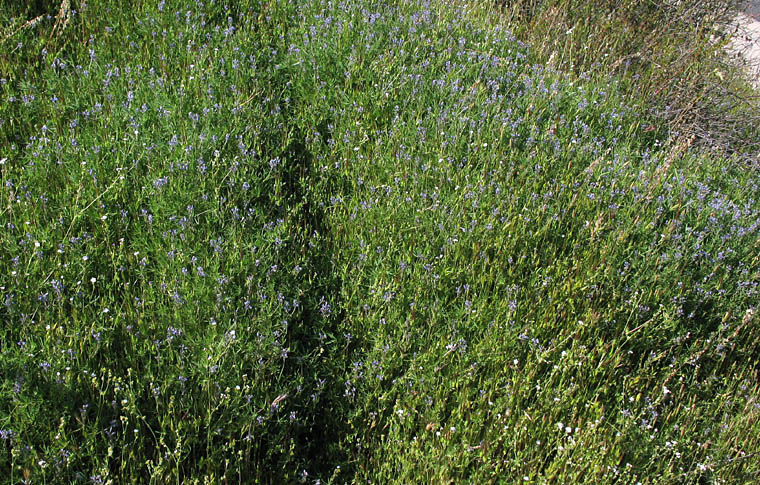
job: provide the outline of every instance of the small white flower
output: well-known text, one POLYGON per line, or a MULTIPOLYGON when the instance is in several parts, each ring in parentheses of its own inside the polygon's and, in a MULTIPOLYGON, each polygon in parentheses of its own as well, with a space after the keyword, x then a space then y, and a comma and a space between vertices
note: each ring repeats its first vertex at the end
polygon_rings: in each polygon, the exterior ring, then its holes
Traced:
POLYGON ((90 282, 93 284, 97 282, 95 281, 97 281, 95 277, 92 277, 90 280, 90 282))

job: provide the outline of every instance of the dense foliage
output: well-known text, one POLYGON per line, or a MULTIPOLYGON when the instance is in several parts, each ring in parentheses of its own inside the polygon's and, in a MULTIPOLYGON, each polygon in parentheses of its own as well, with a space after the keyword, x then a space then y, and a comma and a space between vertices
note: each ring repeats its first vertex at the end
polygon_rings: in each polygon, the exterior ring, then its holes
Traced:
MULTIPOLYGON (((760 473, 760 402, 758 398, 758 284, 760 280, 760 177, 757 170, 695 153, 644 117, 633 99, 621 97, 615 83, 578 79, 533 62, 530 47, 515 39, 494 9, 469 3, 397 1, 198 2, 81 3, 58 38, 20 30, 25 42, 5 41, 0 96, 0 464, 8 482, 110 483, 295 482, 319 483, 561 482, 565 483, 749 481, 760 473)), ((53 15, 39 29, 59 23, 53 15)))

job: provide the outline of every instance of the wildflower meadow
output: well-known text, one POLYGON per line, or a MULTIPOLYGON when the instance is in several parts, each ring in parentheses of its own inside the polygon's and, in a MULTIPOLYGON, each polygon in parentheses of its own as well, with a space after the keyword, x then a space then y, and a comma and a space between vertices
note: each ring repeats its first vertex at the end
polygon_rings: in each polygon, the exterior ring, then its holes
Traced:
POLYGON ((531 46, 517 38, 492 2, 416 0, 136 1, 73 1, 63 15, 53 8, 30 28, 7 7, 0 7, 4 27, 12 34, 0 47, 0 482, 11 483, 747 483, 760 479, 760 294, 760 171, 734 157, 691 149, 692 138, 674 136, 611 77, 575 75, 536 60, 531 46))

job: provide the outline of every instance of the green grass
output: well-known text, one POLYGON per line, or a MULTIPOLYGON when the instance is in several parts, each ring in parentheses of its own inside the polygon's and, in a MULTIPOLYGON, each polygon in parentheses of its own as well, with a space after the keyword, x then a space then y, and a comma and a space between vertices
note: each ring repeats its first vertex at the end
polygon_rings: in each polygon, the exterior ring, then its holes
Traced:
MULTIPOLYGON (((757 480, 760 427, 758 317, 760 182, 757 170, 731 159, 697 153, 645 112, 647 100, 629 94, 623 78, 577 77, 542 63, 533 48, 514 37, 506 18, 487 5, 458 2, 282 1, 228 7, 212 2, 142 2, 128 9, 115 2, 78 3, 65 30, 51 35, 56 14, 2 42, 0 103, 0 468, 7 483, 294 483, 733 483, 757 480)), ((0 15, 11 32, 37 12, 2 9, 0 15)))
POLYGON ((731 36, 741 35, 736 31, 736 15, 743 5, 743 0, 695 0, 676 2, 667 0, 589 1, 551 0, 496 0, 500 13, 514 29, 518 38, 529 43, 537 60, 558 67, 576 77, 604 79, 612 75, 619 80, 619 91, 636 97, 651 117, 668 125, 672 137, 688 140, 701 150, 735 155, 751 164, 756 164, 760 144, 758 94, 748 81, 748 72, 740 59, 727 50, 731 36))

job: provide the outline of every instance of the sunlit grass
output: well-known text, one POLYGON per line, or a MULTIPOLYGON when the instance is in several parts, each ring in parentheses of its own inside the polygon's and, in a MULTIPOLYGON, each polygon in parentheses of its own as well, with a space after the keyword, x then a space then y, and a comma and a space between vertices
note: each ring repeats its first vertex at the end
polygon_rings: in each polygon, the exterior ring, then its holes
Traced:
MULTIPOLYGON (((756 478, 760 409, 757 386, 760 181, 757 171, 729 160, 700 155, 643 116, 635 98, 624 97, 615 81, 581 80, 535 62, 530 47, 518 41, 492 9, 462 2, 257 2, 231 10, 213 2, 141 4, 131 10, 106 2, 80 7, 67 34, 3 58, 0 86, 0 225, 0 329, 0 461, 11 482, 182 482, 613 483, 736 482, 756 478)), ((36 30, 19 36, 34 44, 36 30)))

